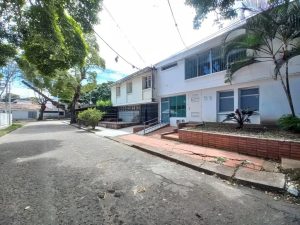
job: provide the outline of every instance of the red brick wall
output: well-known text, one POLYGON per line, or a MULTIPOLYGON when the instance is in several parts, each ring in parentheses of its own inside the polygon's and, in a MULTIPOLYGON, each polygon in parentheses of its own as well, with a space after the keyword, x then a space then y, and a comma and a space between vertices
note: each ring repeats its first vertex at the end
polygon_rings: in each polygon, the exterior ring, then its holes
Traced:
POLYGON ((300 142, 285 141, 281 141, 266 139, 261 139, 249 137, 242 137, 226 135, 219 134, 209 133, 198 131, 182 130, 178 130, 179 138, 181 142, 203 146, 208 147, 223 149, 244 154, 266 158, 278 160, 282 157, 296 159, 300 160, 300 142))

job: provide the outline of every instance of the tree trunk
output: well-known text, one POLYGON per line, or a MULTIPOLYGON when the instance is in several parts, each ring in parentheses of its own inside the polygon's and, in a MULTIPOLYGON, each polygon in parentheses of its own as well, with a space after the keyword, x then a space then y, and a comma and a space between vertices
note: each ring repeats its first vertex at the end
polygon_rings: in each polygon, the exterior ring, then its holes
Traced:
POLYGON ((286 71, 285 69, 286 75, 285 73, 286 79, 286 96, 287 94, 288 101, 292 115, 293 117, 297 117, 296 116, 293 103, 291 94, 290 90, 289 79, 288 64, 288 61, 286 61, 286 71))
POLYGON ((77 122, 76 111, 76 105, 80 97, 80 94, 81 88, 80 84, 79 84, 76 89, 76 91, 72 100, 70 111, 71 121, 70 119, 70 124, 76 123, 77 122))
POLYGON ((46 107, 45 103, 42 103, 40 109, 39 118, 38 116, 38 121, 42 121, 43 119, 43 115, 46 108, 46 107))

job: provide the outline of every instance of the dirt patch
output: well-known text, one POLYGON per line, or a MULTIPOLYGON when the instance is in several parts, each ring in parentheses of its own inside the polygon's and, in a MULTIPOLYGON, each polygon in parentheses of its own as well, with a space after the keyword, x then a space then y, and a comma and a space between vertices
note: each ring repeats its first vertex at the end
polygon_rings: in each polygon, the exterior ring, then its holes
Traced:
POLYGON ((290 132, 281 130, 280 129, 263 127, 261 128, 249 128, 245 127, 242 129, 237 129, 231 126, 216 125, 212 126, 208 125, 202 125, 204 126, 199 126, 195 128, 187 128, 190 130, 195 130, 213 133, 224 134, 240 136, 261 138, 272 139, 290 141, 299 141, 300 143, 300 134, 290 132))

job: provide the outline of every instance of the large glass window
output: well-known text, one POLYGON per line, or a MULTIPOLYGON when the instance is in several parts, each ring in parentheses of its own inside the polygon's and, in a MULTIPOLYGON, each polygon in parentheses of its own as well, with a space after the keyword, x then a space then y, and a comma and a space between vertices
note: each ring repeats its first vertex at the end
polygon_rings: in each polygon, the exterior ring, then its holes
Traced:
POLYGON ((224 58, 222 56, 222 50, 219 46, 218 48, 215 48, 211 50, 212 58, 212 73, 213 73, 225 70, 226 68, 226 64, 224 58))
POLYGON ((205 52, 207 53, 201 54, 198 58, 198 76, 206 75, 211 73, 210 64, 210 52, 205 52))
POLYGON ((219 104, 218 111, 221 112, 229 112, 234 110, 234 91, 226 91, 222 92, 219 92, 219 104))
POLYGON ((169 98, 170 110, 170 116, 173 117, 185 117, 186 115, 186 96, 184 95, 180 95, 182 96, 177 96, 171 97, 169 98))
POLYGON ((195 57, 191 57, 193 58, 189 58, 185 59, 185 79, 189 79, 195 77, 197 77, 197 58, 195 57))
POLYGON ((240 108, 246 110, 246 109, 251 110, 259 111, 259 89, 257 88, 252 88, 250 89, 241 89, 240 92, 240 108))

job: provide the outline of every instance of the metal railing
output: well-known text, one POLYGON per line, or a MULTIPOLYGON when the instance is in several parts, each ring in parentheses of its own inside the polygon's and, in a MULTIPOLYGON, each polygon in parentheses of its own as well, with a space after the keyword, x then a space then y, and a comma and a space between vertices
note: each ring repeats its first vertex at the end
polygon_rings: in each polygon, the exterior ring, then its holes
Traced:
POLYGON ((144 122, 143 124, 144 126, 143 133, 145 136, 146 126, 148 125, 150 127, 159 123, 159 122, 158 118, 155 118, 144 122))

